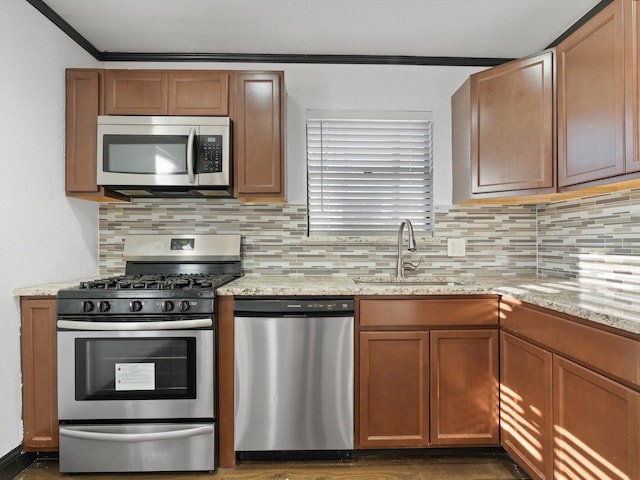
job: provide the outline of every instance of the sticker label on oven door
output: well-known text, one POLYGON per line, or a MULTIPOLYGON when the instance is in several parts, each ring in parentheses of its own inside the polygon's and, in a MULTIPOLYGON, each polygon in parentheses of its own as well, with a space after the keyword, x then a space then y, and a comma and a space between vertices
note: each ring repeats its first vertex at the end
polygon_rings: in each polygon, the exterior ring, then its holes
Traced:
POLYGON ((155 363, 115 363, 115 391, 141 390, 155 390, 155 363))

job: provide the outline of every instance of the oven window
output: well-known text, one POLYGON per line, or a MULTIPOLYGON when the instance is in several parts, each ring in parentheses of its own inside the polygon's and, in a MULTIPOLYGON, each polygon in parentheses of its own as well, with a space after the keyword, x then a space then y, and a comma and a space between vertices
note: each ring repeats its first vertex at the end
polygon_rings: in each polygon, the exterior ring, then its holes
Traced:
POLYGON ((75 340, 76 369, 75 400, 160 399, 196 399, 196 338, 192 337, 176 338, 164 337, 159 338, 80 338, 75 340))

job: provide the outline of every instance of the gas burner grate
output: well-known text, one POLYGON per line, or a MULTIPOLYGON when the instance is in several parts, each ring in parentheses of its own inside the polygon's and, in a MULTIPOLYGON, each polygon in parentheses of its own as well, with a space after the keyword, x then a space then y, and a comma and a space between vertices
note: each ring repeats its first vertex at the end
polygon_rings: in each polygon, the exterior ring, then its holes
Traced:
POLYGON ((105 290, 175 290, 198 289, 208 289, 213 288, 229 281, 229 276, 216 274, 183 274, 157 275, 125 275, 81 282, 78 288, 90 290, 100 289, 105 290))

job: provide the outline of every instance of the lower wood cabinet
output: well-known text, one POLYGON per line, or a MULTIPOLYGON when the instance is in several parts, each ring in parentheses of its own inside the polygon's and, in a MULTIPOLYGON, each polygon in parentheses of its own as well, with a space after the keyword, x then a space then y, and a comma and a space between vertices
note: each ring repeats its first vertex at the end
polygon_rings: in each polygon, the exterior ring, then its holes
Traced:
POLYGON ((500 443, 499 430, 499 416, 498 367, 499 363, 498 332, 496 328, 489 330, 435 330, 430 332, 430 389, 431 411, 430 444, 436 446, 484 445, 496 445, 500 443))
POLYGON ((357 383, 356 432, 357 448, 417 448, 433 446, 499 445, 498 380, 498 315, 497 298, 415 298, 400 299, 396 297, 386 300, 379 298, 363 298, 358 303, 359 337, 358 345, 359 365, 357 383))
POLYGON ((640 445, 639 441, 640 419, 640 394, 618 383, 566 359, 554 355, 553 368, 554 389, 553 434, 555 479, 640 479, 640 445))
POLYGON ((388 448, 399 447, 420 447, 429 445, 429 332, 410 332, 393 331, 377 332, 360 332, 360 390, 359 394, 360 414, 360 423, 359 446, 388 448))
POLYGON ((578 319, 571 320, 546 309, 503 300, 501 311, 501 425, 503 446, 534 480, 628 480, 640 478, 640 340, 637 335, 612 333, 585 324, 578 319))
POLYGON ((57 380, 56 317, 57 297, 22 297, 20 302, 21 310, 21 344, 23 419, 24 428, 23 447, 25 451, 58 451, 57 380))
POLYGON ((544 349, 506 333, 501 333, 500 386, 500 418, 503 448, 537 480, 547 480, 553 478, 552 445, 552 354, 544 349))

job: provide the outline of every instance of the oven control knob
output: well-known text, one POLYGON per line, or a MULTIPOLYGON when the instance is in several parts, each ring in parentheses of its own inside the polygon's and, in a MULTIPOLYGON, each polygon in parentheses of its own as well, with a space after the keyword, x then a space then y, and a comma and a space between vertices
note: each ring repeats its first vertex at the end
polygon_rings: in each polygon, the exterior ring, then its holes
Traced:
POLYGON ((82 311, 86 313, 86 312, 90 312, 94 310, 94 304, 92 301, 88 300, 87 301, 83 301, 81 305, 82 311))
POLYGON ((184 300, 183 300, 178 303, 178 307, 179 311, 184 312, 188 311, 190 307, 189 302, 184 300))
POLYGON ((166 301, 162 301, 161 306, 162 311, 165 312, 170 312, 174 310, 174 306, 175 307, 173 302, 168 300, 164 300, 166 301))
POLYGON ((143 306, 141 301, 137 300, 132 300, 129 305, 130 311, 133 312, 139 312, 141 311, 143 306))
POLYGON ((110 310, 111 306, 109 302, 107 301, 100 301, 98 304, 98 310, 101 312, 107 312, 110 310))

